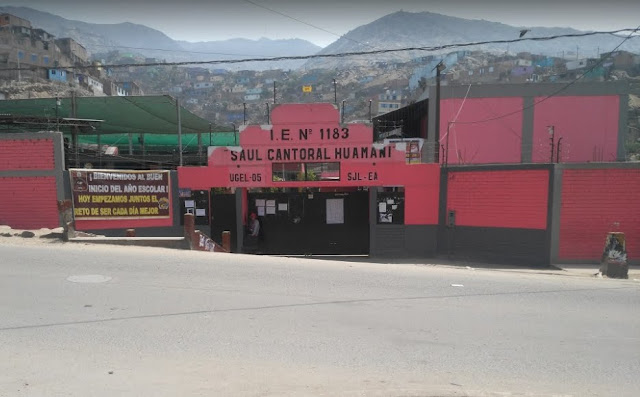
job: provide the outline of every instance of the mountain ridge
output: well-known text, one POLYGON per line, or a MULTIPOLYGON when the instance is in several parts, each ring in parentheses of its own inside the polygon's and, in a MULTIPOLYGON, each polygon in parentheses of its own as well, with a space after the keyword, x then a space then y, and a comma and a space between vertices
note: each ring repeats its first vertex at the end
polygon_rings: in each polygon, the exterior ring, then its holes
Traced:
MULTIPOLYGON (((322 50, 317 54, 321 55, 371 50, 371 46, 388 49, 428 47, 475 42, 518 39, 523 28, 481 19, 467 19, 427 12, 414 13, 399 11, 382 17, 368 24, 360 26, 350 31, 322 50)), ((577 55, 596 56, 598 51, 604 52, 612 50, 622 42, 623 38, 604 34, 580 38, 561 38, 550 41, 524 41, 508 44, 489 44, 472 47, 460 47, 459 50, 481 50, 491 52, 516 53, 525 52, 550 56, 558 56, 576 49, 577 55)), ((457 50, 456 47, 439 51, 408 51, 403 53, 395 52, 391 54, 377 54, 371 57, 359 57, 355 59, 314 59, 305 63, 304 68, 330 68, 341 67, 350 63, 367 63, 392 60, 407 61, 414 58, 431 54, 441 54, 457 50)), ((582 33, 586 32, 567 27, 534 27, 525 27, 529 30, 524 38, 530 38, 582 33)), ((640 42, 636 40, 627 42, 620 48, 640 53, 640 42)))

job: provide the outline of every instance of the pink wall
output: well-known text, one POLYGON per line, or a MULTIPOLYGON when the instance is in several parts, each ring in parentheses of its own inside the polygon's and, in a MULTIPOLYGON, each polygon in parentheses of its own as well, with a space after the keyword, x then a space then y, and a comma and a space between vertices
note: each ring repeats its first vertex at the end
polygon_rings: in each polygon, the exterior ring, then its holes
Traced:
MULTIPOLYGON (((9 176, 0 178, 0 225, 7 225, 17 229, 27 229, 54 228, 59 226, 59 219, 57 205, 57 191, 56 178, 52 176, 9 176)), ((0 140, 0 171, 16 171, 28 170, 36 172, 41 170, 49 172, 55 168, 55 158, 53 139, 10 139, 0 140)))
MULTIPOLYGON (((449 147, 447 151, 449 164, 511 163, 521 163, 521 155, 522 112, 517 112, 523 108, 523 99, 518 97, 503 98, 458 98, 441 100, 440 127, 441 145, 447 145, 447 129, 449 121, 457 121, 450 126, 449 147), (493 121, 469 124, 463 124, 466 122, 486 120, 515 111, 515 114, 493 121)), ((441 156, 441 161, 445 160, 441 156)))
POLYGON ((456 224, 462 226, 491 227, 532 229, 546 229, 547 225, 549 181, 549 170, 498 170, 496 171, 472 171, 450 172, 448 181, 447 210, 456 210, 456 224))
POLYGON ((358 186, 405 186, 405 224, 438 224, 439 168, 438 164, 406 164, 406 149, 403 144, 373 145, 373 127, 363 124, 340 124, 339 110, 333 104, 282 104, 274 108, 271 116, 272 126, 247 126, 240 134, 240 146, 236 148, 226 147, 213 148, 209 155, 209 165, 205 167, 178 167, 179 188, 208 189, 212 187, 293 187, 348 188, 358 186), (283 182, 273 181, 271 165, 275 163, 314 162, 340 162, 340 181, 295 181, 283 182), (314 159, 302 158, 276 159, 277 153, 288 149, 290 154, 295 150, 313 150, 314 159), (354 149, 359 153, 358 158, 344 159, 344 151, 353 154, 354 149), (330 139, 321 130, 331 130, 330 139), (343 153, 343 159, 335 154, 339 151, 343 153), (299 130, 308 131, 308 135, 301 134, 299 130), (372 149, 377 154, 372 157, 372 149), (334 135, 334 128, 339 132, 334 135), (368 155, 362 156, 363 150, 368 155))
POLYGON ((574 260, 599 261, 604 248, 605 238, 608 232, 619 231, 625 233, 627 248, 630 260, 637 261, 640 256, 640 201, 637 193, 640 189, 640 169, 584 169, 580 170, 564 170, 562 180, 559 255, 559 260, 574 260))
MULTIPOLYGON (((617 156, 620 106, 619 101, 619 96, 588 96, 554 97, 535 105, 532 160, 538 163, 550 161, 550 138, 547 126, 551 125, 555 126, 555 139, 562 137, 560 158, 562 162, 607 162, 616 161, 617 156)), ((536 97, 535 102, 541 101, 544 97, 536 97)))

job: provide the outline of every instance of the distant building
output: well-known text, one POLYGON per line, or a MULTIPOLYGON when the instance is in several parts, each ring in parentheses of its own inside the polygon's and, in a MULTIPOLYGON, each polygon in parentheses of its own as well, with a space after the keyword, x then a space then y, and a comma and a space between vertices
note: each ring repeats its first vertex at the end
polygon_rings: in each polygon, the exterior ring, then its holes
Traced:
POLYGON ((56 45, 60 48, 61 52, 68 57, 73 65, 84 65, 88 64, 89 60, 89 56, 86 48, 72 38, 63 38, 55 40, 56 45))
POLYGON ((118 84, 111 81, 110 81, 103 83, 103 90, 106 95, 111 96, 127 96, 127 92, 126 91, 123 87, 118 85, 118 84))
POLYGON ((247 94, 249 95, 244 95, 244 101, 246 101, 246 102, 259 100, 261 96, 259 95, 261 94, 247 94))
POLYGON ((136 83, 131 81, 127 81, 125 82, 116 82, 116 85, 121 86, 124 90, 126 94, 126 96, 139 96, 144 95, 144 93, 140 86, 136 83))
POLYGON ((378 95, 377 102, 377 115, 381 115, 400 108, 402 105, 402 96, 395 91, 388 90, 383 94, 378 95))
POLYGON ((201 82, 196 82, 193 86, 194 90, 210 89, 213 87, 213 83, 209 81, 203 81, 201 82))
POLYGON ((29 21, 10 14, 0 14, 0 64, 3 64, 3 68, 12 70, 0 71, 0 77, 17 80, 23 78, 37 77, 45 79, 49 77, 48 69, 57 67, 68 61, 67 57, 63 56, 55 44, 53 36, 41 29, 34 29, 29 21))
POLYGON ((48 69, 48 79, 52 81, 65 82, 67 81, 67 74, 66 70, 60 69, 48 69))

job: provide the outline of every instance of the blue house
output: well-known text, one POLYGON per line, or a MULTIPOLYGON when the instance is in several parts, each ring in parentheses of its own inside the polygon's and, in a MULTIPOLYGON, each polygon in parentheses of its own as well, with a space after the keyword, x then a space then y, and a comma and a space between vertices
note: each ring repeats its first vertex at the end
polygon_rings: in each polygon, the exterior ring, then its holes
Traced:
POLYGON ((48 69, 48 79, 52 81, 56 81, 65 82, 67 81, 67 74, 66 70, 56 69, 48 69))

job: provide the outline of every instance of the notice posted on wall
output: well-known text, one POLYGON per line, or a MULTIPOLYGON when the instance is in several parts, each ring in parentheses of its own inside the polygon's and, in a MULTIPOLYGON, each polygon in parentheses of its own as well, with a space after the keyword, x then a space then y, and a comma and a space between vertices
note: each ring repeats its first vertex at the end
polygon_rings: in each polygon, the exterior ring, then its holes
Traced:
POLYGON ((74 214, 76 220, 141 219, 147 219, 170 218, 171 199, 170 176, 169 171, 128 171, 81 169, 71 169, 69 173, 72 190, 74 214))
POLYGON ((344 199, 326 199, 326 224, 344 224, 344 199))

